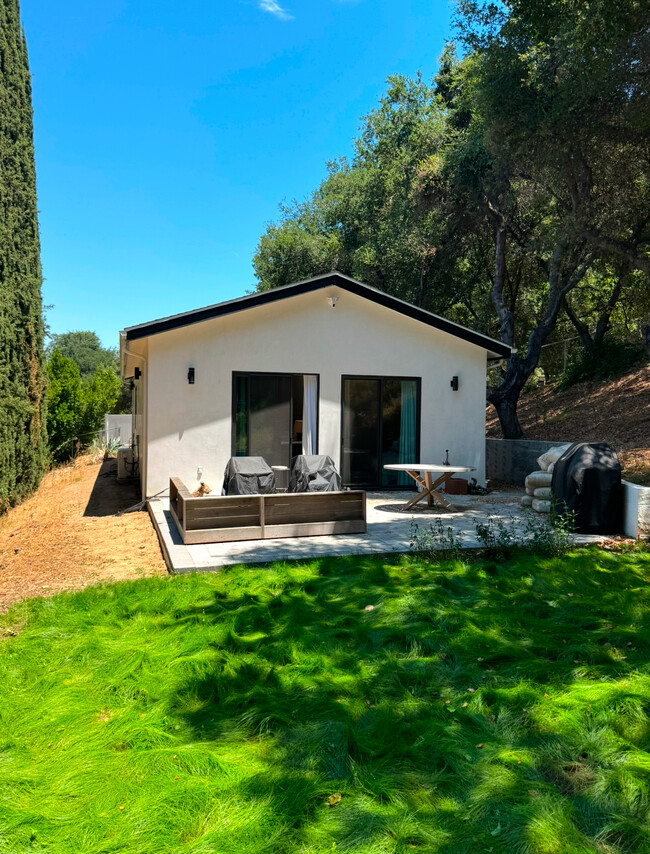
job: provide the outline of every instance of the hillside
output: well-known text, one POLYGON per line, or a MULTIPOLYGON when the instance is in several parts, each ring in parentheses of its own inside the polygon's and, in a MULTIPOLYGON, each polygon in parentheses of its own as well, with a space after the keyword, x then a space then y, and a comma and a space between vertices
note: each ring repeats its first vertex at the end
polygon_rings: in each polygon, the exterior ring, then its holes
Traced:
MULTIPOLYGON (((596 441, 609 443, 618 452, 626 477, 638 483, 650 484, 650 366, 646 365, 630 371, 607 383, 593 381, 578 384, 561 392, 552 384, 542 387, 522 397, 518 411, 525 439, 540 439, 552 441, 596 441)), ((501 434, 494 408, 487 407, 487 437, 500 438, 501 434)))
POLYGON ((129 483, 117 483, 115 459, 101 463, 86 455, 54 469, 46 475, 37 491, 32 496, 0 518, 0 615, 21 598, 48 597, 64 590, 78 590, 93 584, 157 575, 166 576, 166 570, 155 533, 146 512, 133 512, 116 515, 139 501, 140 491, 129 483))

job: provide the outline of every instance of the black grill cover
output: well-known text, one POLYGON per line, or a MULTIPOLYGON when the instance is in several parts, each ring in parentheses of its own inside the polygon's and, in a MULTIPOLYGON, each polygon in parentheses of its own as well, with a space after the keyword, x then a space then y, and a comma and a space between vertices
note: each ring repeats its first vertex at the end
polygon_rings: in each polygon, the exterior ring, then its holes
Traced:
POLYGON ((298 455, 292 461, 288 492, 310 492, 341 491, 341 480, 332 460, 328 455, 298 455))
POLYGON ((262 457, 231 457, 225 470, 222 494, 229 495, 268 494, 275 492, 275 474, 262 457))
POLYGON ((555 464, 552 477, 552 494, 558 514, 575 513, 575 532, 586 534, 617 534, 622 532, 623 511, 621 473, 621 467, 615 452, 608 444, 574 443, 555 464))

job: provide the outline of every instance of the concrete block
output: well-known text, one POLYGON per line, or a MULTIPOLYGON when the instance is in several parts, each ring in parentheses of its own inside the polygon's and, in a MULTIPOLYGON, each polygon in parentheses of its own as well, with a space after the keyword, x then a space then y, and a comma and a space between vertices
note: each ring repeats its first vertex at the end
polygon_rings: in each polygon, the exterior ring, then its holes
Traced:
POLYGON ((637 485, 623 480, 624 498, 624 531, 627 536, 635 538, 650 538, 650 487, 637 485))

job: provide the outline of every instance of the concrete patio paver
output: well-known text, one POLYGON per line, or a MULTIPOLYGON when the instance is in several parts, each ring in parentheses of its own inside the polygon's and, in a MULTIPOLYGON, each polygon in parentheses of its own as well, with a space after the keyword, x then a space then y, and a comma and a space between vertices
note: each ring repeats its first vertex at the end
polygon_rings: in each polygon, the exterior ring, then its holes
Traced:
MULTIPOLYGON (((168 568, 173 573, 216 570, 230 565, 358 554, 409 552, 411 540, 411 522, 414 518, 421 530, 426 530, 439 519, 445 529, 451 528, 464 548, 478 548, 481 544, 476 537, 476 523, 491 516, 512 525, 521 534, 525 528, 527 516, 519 504, 523 491, 494 491, 485 496, 453 496, 453 501, 459 512, 451 513, 434 508, 414 509, 405 513, 399 508, 414 496, 412 492, 369 493, 367 499, 367 533, 233 542, 185 546, 173 521, 166 498, 157 498, 149 501, 149 511, 159 537, 168 568)), ((599 537, 580 537, 579 542, 599 541, 599 537)))

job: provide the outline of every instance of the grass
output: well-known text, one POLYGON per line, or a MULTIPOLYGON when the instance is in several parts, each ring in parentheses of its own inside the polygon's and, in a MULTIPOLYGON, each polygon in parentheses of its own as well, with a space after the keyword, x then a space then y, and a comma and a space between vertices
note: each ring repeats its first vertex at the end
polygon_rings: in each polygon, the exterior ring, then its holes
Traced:
POLYGON ((413 557, 334 558, 254 569, 235 568, 216 575, 142 580, 24 603, 11 611, 0 646, 0 852, 101 853, 270 854, 321 852, 435 852, 453 853, 650 852, 650 557, 642 552, 615 555, 593 549, 551 559, 522 554, 508 561, 430 564, 413 557))

